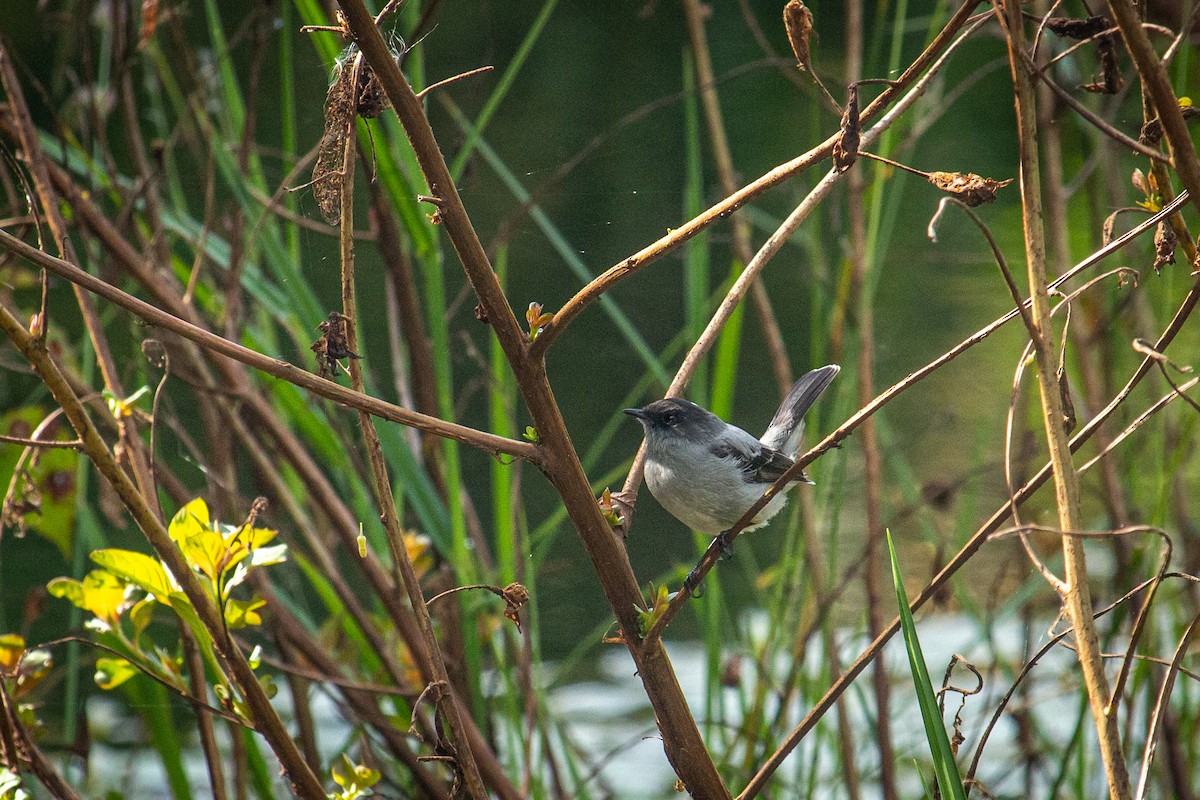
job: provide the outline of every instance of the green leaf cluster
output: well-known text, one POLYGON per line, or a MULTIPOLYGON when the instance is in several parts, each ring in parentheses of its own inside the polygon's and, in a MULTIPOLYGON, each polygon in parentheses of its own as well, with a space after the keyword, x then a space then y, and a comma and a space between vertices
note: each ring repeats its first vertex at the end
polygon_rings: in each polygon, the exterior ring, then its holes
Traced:
MULTIPOLYGON (((94 615, 85 625, 96 634, 97 642, 114 654, 97 659, 95 681, 103 689, 114 689, 142 670, 183 691, 185 687, 181 657, 145 639, 155 606, 166 605, 191 630, 207 663, 219 674, 209 632, 204 628, 191 602, 161 560, 136 551, 112 548, 91 552, 91 560, 98 566, 80 580, 62 577, 49 581, 48 591, 94 615)), ((204 500, 197 497, 178 511, 167 528, 170 536, 222 615, 228 630, 262 624, 260 610, 266 603, 260 598, 233 598, 232 592, 255 569, 286 561, 287 545, 270 545, 277 532, 250 524, 228 525, 213 519, 204 500)))

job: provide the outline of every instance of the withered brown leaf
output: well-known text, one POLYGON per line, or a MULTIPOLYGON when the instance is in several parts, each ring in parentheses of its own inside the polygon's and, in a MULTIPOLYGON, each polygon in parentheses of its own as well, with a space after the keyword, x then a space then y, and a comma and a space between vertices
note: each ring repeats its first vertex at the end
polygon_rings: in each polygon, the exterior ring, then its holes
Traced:
POLYGON ((363 357, 349 349, 348 317, 336 311, 331 311, 326 321, 321 322, 317 328, 323 335, 309 348, 316 354, 319 370, 320 377, 333 378, 337 373, 339 361, 346 358, 359 359, 363 357))
POLYGON ((500 594, 506 605, 504 612, 504 616, 512 621, 516 626, 518 633, 522 630, 518 612, 530 599, 530 593, 524 585, 514 582, 505 587, 500 594))
POLYGON ((835 169, 839 173, 847 171, 857 160, 860 137, 860 124, 858 100, 858 84, 852 84, 848 87, 846 104, 841 123, 841 136, 834 145, 832 153, 835 169))
POLYGON ((1092 83, 1080 85, 1083 90, 1095 93, 1112 95, 1117 93, 1124 87, 1124 81, 1121 75, 1117 61, 1115 36, 1110 34, 1097 40, 1097 51, 1100 68, 1100 78, 1092 83))
POLYGON ((1010 184, 1012 179, 998 181, 971 173, 933 171, 928 174, 928 181, 937 188, 955 197, 971 207, 994 201, 998 190, 1010 184))
POLYGON ((1163 220, 1157 226, 1154 237, 1155 255, 1153 267, 1157 275, 1163 270, 1167 265, 1176 263, 1175 252, 1178 241, 1177 235, 1167 220, 1163 220))
MULTIPOLYGON (((1158 116, 1144 124, 1139 136, 1140 143, 1155 146, 1161 141, 1163 134, 1163 129, 1161 120, 1158 116)), ((1188 105, 1179 107, 1185 121, 1189 121, 1200 115, 1200 108, 1188 105)))
POLYGON ((1046 27, 1059 36, 1079 40, 1086 40, 1110 27, 1108 19, 1103 16, 1091 16, 1086 18, 1075 18, 1051 17, 1046 22, 1046 27))
POLYGON ((812 72, 810 46, 810 37, 813 30, 813 17, 811 11, 799 0, 789 0, 784 9, 783 14, 785 28, 790 45, 801 70, 812 72))

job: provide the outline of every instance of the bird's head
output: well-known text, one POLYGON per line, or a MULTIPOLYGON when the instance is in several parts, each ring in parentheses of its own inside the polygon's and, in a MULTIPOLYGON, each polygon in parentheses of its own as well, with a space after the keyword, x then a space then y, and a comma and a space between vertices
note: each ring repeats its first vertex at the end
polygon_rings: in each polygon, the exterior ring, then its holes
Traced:
POLYGON ((625 413, 635 417, 641 422, 649 440, 661 439, 667 441, 678 438, 694 440, 705 435, 714 436, 723 429, 725 424, 715 415, 696 404, 681 398, 671 397, 653 402, 641 408, 624 409, 625 413))

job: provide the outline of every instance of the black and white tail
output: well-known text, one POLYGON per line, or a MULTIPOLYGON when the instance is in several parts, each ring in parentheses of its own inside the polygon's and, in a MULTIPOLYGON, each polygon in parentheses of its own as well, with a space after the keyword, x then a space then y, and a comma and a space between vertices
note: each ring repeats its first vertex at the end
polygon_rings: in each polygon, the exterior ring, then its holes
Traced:
POLYGON ((781 452, 793 459, 796 455, 804 428, 803 420, 806 413, 820 395, 828 386, 841 369, 838 365, 828 365, 810 371, 797 380, 787 395, 760 441, 764 445, 781 452))

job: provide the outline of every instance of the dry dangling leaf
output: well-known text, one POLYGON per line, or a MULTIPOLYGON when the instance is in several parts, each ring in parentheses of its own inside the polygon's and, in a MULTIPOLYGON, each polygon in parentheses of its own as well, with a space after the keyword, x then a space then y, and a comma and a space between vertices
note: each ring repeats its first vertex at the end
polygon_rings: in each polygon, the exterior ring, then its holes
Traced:
POLYGON ((994 201, 998 190, 1010 184, 1012 179, 998 181, 971 173, 933 171, 929 173, 927 179, 935 187, 955 197, 971 207, 994 201))
POLYGON ((813 17, 811 11, 799 0, 789 0, 784 9, 783 16, 786 33, 792 50, 802 71, 813 72, 811 65, 810 40, 813 29, 813 17))
POLYGON ((346 137, 350 134, 356 108, 351 49, 327 92, 325 108, 325 130, 319 145, 318 154, 313 170, 312 185, 313 194, 323 218, 330 224, 339 224, 341 211, 341 177, 343 169, 346 137))
POLYGON ((841 122, 841 136, 834 146, 833 151, 833 161, 837 172, 844 172, 852 166, 857 158, 860 139, 860 125, 858 99, 858 84, 851 84, 848 88, 846 105, 841 122))
MULTIPOLYGON (((1139 136, 1139 141, 1144 144, 1155 146, 1161 141, 1163 134, 1163 129, 1160 117, 1155 117, 1144 125, 1139 136)), ((1185 105, 1181 101, 1180 110, 1185 121, 1189 121, 1200 115, 1200 109, 1189 104, 1185 105)))
POLYGON ((1072 433, 1076 427, 1077 423, 1077 418, 1065 371, 1061 366, 1057 371, 1057 379, 1061 403, 1063 410, 1063 424, 1064 430, 1068 435, 1072 433))
POLYGON ((509 619, 516 625, 518 632, 522 631, 521 624, 518 613, 521 607, 528 603, 530 596, 528 589, 521 584, 514 582, 505 587, 500 594, 506 605, 504 612, 504 616, 509 619))
POLYGON ((1165 266, 1176 263, 1175 256, 1175 251, 1178 241, 1176 233, 1166 219, 1157 225, 1154 237, 1155 255, 1153 266, 1156 274, 1160 274, 1165 266))
POLYGON ((337 373, 339 362, 344 358, 361 359, 360 355, 349 349, 348 317, 336 311, 331 311, 327 319, 316 327, 323 335, 310 347, 317 357, 320 377, 333 378, 337 373))
POLYGON ((1097 40, 1097 53, 1100 66, 1100 78, 1091 83, 1080 85, 1083 90, 1095 93, 1113 95, 1118 93, 1124 87, 1124 81, 1120 73, 1116 53, 1116 39, 1114 35, 1108 35, 1097 40))

